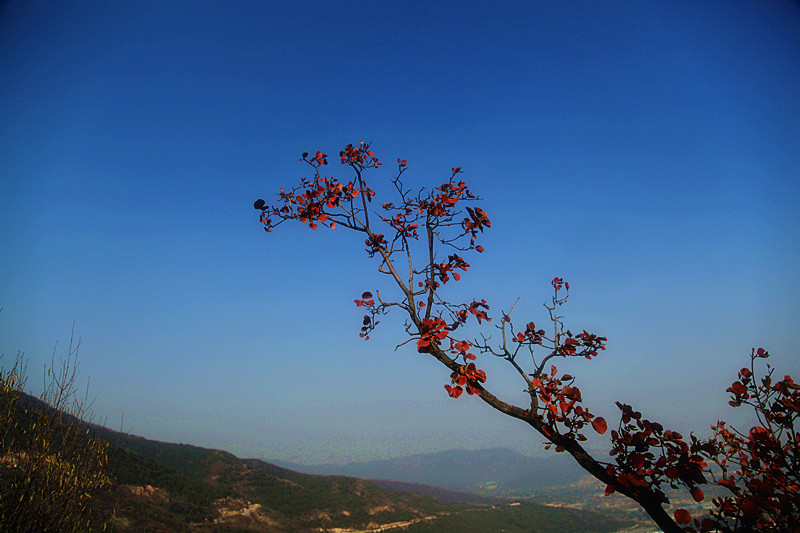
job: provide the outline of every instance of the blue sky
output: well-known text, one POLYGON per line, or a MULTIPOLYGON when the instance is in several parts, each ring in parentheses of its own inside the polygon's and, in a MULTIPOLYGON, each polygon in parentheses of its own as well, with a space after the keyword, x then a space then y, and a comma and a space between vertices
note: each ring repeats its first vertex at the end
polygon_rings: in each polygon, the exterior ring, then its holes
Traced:
MULTIPOLYGON (((609 350, 595 361, 561 365, 578 377, 588 407, 616 421, 615 399, 626 401, 677 430, 702 432, 720 417, 745 421, 727 406, 726 389, 754 346, 769 348, 779 373, 799 374, 797 324, 800 296, 800 9, 795 1, 758 2, 308 2, 4 2, 0 10, 0 341, 7 360, 20 350, 28 355, 33 389, 57 339, 65 345, 73 323, 81 339, 81 376, 90 378, 95 412, 115 428, 124 410, 124 429, 150 438, 226 449, 238 454, 310 462, 369 459, 456 448, 507 446, 530 454, 541 452, 541 438, 469 397, 453 401, 444 393, 448 370, 399 343, 405 340, 399 317, 386 320, 366 344, 357 337, 361 314, 351 301, 366 289, 388 291, 356 234, 285 226, 266 236, 251 203, 297 183, 307 170, 297 160, 303 151, 335 152, 364 139, 385 162, 408 159, 407 181, 414 186, 438 186, 459 165, 494 223, 453 296, 486 298, 496 313, 521 298, 514 312, 518 322, 544 321, 550 278, 563 275, 573 286, 566 323, 609 337, 609 350)), ((484 359, 491 388, 509 401, 525 402, 511 369, 484 359)), ((388 192, 388 164, 370 181, 379 196, 388 192)), ((344 169, 332 164, 330 174, 347 179, 344 169)))

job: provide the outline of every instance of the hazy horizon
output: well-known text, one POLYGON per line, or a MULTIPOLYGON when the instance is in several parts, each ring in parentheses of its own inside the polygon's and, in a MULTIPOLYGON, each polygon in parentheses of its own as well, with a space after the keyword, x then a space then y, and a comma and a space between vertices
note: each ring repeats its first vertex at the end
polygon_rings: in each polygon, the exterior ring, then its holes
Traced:
MULTIPOLYGON (((576 377, 586 406, 616 426, 618 399, 683 434, 704 432, 720 418, 746 423, 728 404, 727 389, 755 346, 769 349, 777 373, 798 375, 800 341, 794 335, 800 304, 800 8, 790 0, 728 2, 440 2, 149 2, 11 2, 0 4, 0 353, 26 352, 34 393, 57 340, 65 347, 73 324, 82 341, 80 376, 90 378, 95 410, 113 429, 124 413, 124 429, 147 438, 228 450, 238 455, 317 463, 375 459, 450 449, 503 447, 543 455, 540 435, 465 395, 453 401, 443 389, 450 371, 407 345, 400 315, 388 316, 367 343, 357 337, 362 313, 352 303, 364 290, 392 292, 357 234, 287 225, 265 235, 252 202, 293 186, 308 173, 299 154, 319 150, 334 154, 348 144, 366 140, 385 165, 369 179, 379 205, 390 192, 391 163, 399 157, 408 160, 407 184, 413 188, 438 186, 457 165, 493 223, 481 241, 487 252, 466 257, 472 267, 450 291, 452 298, 486 298, 495 317, 515 303, 515 323, 545 323, 551 278, 562 276, 571 284, 570 302, 563 310, 568 327, 608 336, 608 350, 592 361, 557 362, 576 377)), ((489 388, 508 401, 526 404, 519 376, 501 361, 480 356, 489 388)), ((334 156, 325 173, 349 180, 334 156)), ((603 439, 588 442, 592 450, 609 449, 603 439)))

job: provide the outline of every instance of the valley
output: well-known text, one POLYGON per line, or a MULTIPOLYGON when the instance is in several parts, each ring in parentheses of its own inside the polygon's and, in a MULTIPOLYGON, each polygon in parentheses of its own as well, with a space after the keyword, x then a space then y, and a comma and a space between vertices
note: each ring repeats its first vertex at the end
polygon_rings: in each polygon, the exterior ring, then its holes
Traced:
MULTIPOLYGON (((388 481, 371 481, 343 475, 323 475, 302 473, 257 459, 240 459, 226 452, 187 445, 158 442, 101 428, 93 428, 115 446, 111 464, 117 481, 113 488, 96 501, 98 515, 108 520, 112 531, 263 532, 333 532, 346 533, 386 531, 431 532, 461 531, 522 533, 527 532, 612 532, 625 530, 635 524, 629 520, 581 509, 527 501, 512 501, 505 497, 464 492, 417 483, 388 481)), ((455 451, 451 455, 458 461, 462 451, 455 451)), ((501 458, 508 451, 498 451, 501 458)))

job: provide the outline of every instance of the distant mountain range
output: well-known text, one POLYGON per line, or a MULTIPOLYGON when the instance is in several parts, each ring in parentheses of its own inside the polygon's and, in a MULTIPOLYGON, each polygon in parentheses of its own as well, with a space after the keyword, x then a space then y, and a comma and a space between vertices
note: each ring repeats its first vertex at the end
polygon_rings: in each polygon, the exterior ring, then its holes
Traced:
POLYGON ((318 475, 341 475, 373 480, 388 480, 429 485, 456 491, 465 491, 493 497, 527 497, 546 488, 566 486, 577 482, 587 475, 571 458, 555 454, 548 457, 529 457, 505 448, 493 448, 472 451, 456 450, 427 454, 420 454, 393 459, 351 463, 343 465, 304 465, 269 459, 265 461, 299 472, 318 475))

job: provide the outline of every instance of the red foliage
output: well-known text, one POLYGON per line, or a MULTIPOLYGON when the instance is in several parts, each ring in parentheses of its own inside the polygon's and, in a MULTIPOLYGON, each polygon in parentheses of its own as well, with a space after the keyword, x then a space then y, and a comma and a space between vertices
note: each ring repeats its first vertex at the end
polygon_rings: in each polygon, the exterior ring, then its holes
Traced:
POLYGON ((732 394, 731 406, 747 405, 753 408, 761 424, 753 427, 745 434, 730 428, 722 420, 712 427, 713 437, 699 442, 693 435, 688 445, 679 434, 661 430, 660 425, 641 420, 641 415, 622 405, 626 434, 612 435, 616 451, 622 454, 617 467, 609 467, 609 471, 619 476, 629 476, 628 481, 637 478, 652 486, 668 481, 670 485, 681 484, 687 487, 696 502, 704 501, 705 494, 698 484, 711 483, 728 490, 730 495, 714 499, 710 515, 694 519, 686 509, 678 509, 674 514, 675 521, 685 525, 684 530, 690 532, 800 532, 800 435, 794 426, 800 412, 800 388, 788 375, 778 382, 773 382, 771 367, 759 383, 755 378, 755 359, 770 357, 766 350, 760 348, 751 352, 751 367, 739 370, 739 380, 726 390, 732 394), (633 443, 645 450, 652 446, 659 447, 663 453, 657 455, 631 452, 633 443), (640 431, 632 433, 630 420, 637 420, 636 426, 640 431), (720 470, 708 469, 707 461, 716 463, 720 470))
POLYGON ((615 478, 620 486, 648 486, 659 488, 663 484, 674 486, 683 485, 693 491, 697 484, 707 483, 704 473, 708 466, 701 453, 707 446, 692 436, 690 444, 686 442, 681 434, 664 428, 661 424, 643 418, 640 412, 634 411, 632 406, 616 402, 622 414, 618 429, 610 431, 613 447, 610 453, 617 463, 607 465, 606 472, 615 478))
POLYGON ((731 405, 738 407, 746 405, 754 409, 760 423, 744 433, 728 428, 726 423, 721 421, 712 427, 714 434, 709 440, 708 457, 720 467, 722 473, 714 479, 715 484, 730 490, 730 495, 715 499, 712 520, 694 523, 693 531, 710 531, 714 530, 742 532, 761 531, 800 532, 800 436, 796 424, 800 415, 800 387, 788 374, 780 381, 773 381, 773 369, 767 365, 767 372, 760 380, 756 379, 755 360, 770 357, 765 349, 752 350, 750 368, 741 368, 738 378, 727 391, 732 394, 731 405))
POLYGON ((446 322, 438 316, 431 319, 427 318, 423 319, 420 329, 420 337, 417 341, 417 348, 419 352, 426 353, 430 353, 430 345, 434 344, 438 345, 444 339, 448 337, 450 328, 446 322))
POLYGON ((450 353, 456 354, 456 359, 461 357, 464 363, 451 373, 451 384, 456 386, 446 385, 444 386, 451 397, 457 398, 462 394, 464 386, 469 395, 479 394, 481 388, 479 384, 486 382, 486 376, 485 372, 477 368, 473 361, 477 358, 473 353, 469 353, 471 345, 467 340, 457 341, 450 339, 451 347, 450 353))

